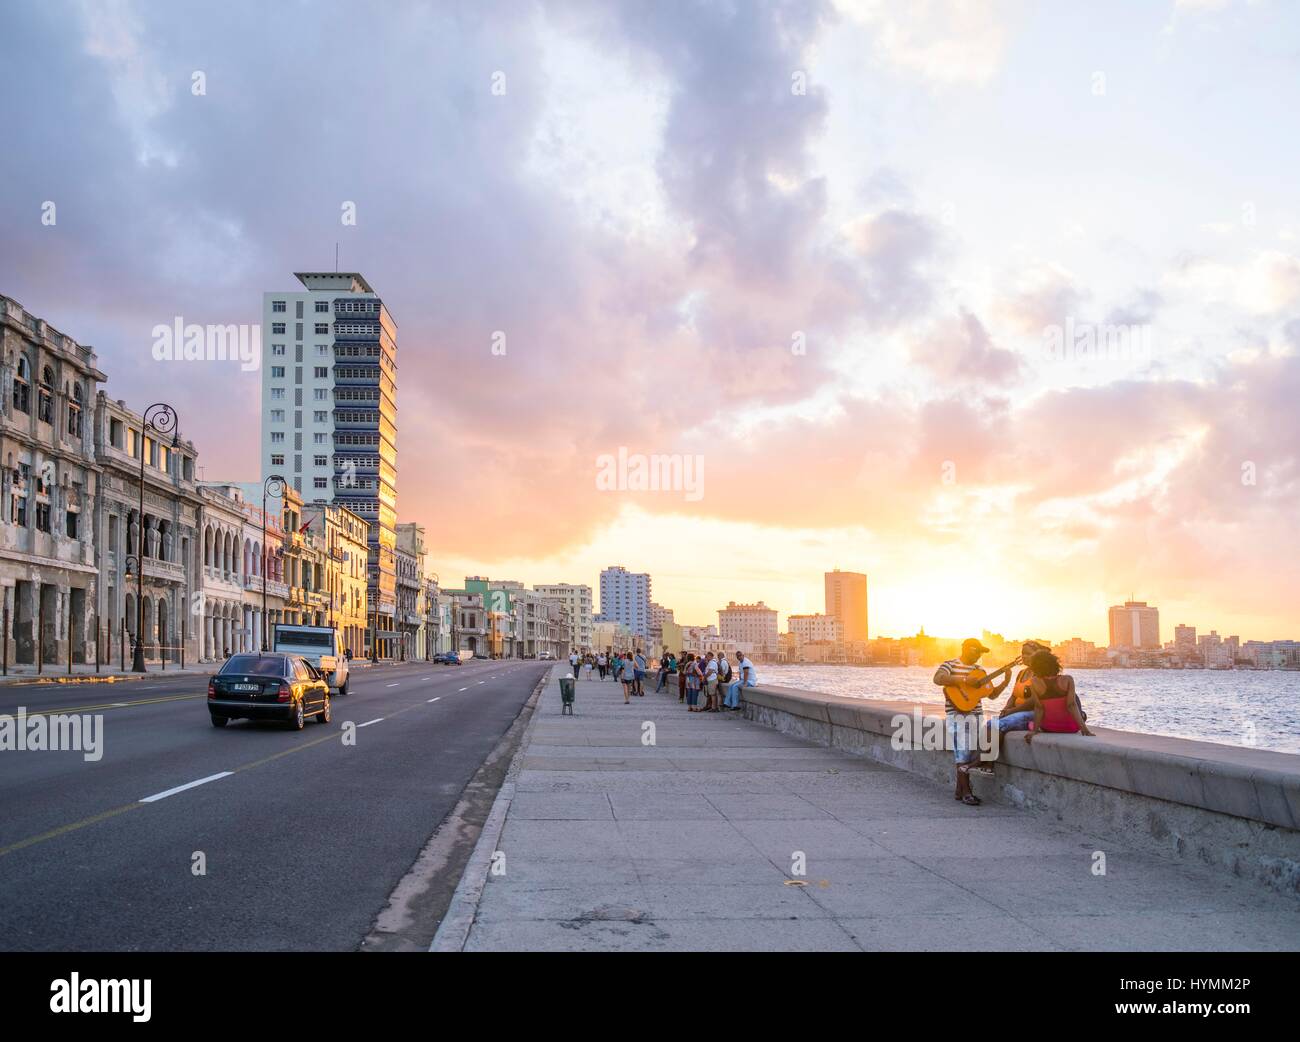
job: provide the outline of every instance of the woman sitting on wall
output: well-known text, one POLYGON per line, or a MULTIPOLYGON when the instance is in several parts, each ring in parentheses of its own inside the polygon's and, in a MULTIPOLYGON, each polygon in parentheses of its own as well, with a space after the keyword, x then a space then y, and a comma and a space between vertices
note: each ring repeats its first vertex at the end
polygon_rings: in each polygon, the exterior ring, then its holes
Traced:
POLYGON ((1060 673, 1060 661, 1049 651, 1044 650, 1035 653, 1030 660, 1029 667, 1032 673, 1029 689, 1033 704, 1034 718, 1033 729, 1025 735, 1029 743, 1036 733, 1076 733, 1092 737, 1079 707, 1073 677, 1060 673))

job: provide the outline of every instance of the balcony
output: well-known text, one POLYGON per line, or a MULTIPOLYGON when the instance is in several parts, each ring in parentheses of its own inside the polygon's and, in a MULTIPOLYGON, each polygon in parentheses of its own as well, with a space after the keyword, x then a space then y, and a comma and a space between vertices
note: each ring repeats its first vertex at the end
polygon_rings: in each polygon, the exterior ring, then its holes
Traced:
POLYGON ((144 561, 144 572, 145 578, 181 584, 185 582, 184 566, 178 562, 167 561, 146 557, 144 561))
MULTIPOLYGON (((286 583, 272 579, 266 581, 266 592, 269 597, 277 597, 284 599, 288 597, 289 588, 286 583)), ((261 594, 263 582, 261 576, 246 576, 244 582, 244 590, 261 594)))

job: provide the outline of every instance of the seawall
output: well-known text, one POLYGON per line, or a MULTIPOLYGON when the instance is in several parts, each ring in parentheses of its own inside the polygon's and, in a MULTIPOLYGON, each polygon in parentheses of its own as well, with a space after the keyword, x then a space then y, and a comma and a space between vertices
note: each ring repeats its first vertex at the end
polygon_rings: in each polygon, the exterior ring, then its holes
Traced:
MULTIPOLYGON (((1006 735, 994 777, 972 776, 973 786, 982 799, 1047 815, 1090 832, 1110 834, 1156 854, 1215 867, 1300 898, 1300 756, 1095 727, 1096 736, 1043 734, 1026 744, 1023 732, 1006 735)), ((948 750, 909 747, 914 715, 943 718, 943 707, 906 702, 860 699, 765 685, 743 691, 745 717, 770 728, 941 781, 953 782, 953 755, 948 750), (902 727, 909 741, 894 740, 902 727)))

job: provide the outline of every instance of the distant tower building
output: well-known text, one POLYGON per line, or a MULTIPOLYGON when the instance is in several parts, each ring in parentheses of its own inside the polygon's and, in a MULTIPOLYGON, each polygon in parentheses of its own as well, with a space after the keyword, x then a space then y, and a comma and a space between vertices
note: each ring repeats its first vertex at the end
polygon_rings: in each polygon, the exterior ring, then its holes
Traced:
POLYGON ((867 576, 861 573, 843 572, 837 569, 824 574, 825 584, 825 614, 838 619, 840 623, 841 640, 849 641, 866 641, 868 637, 868 609, 867 576))
POLYGON ((1127 601, 1121 606, 1112 606, 1109 610, 1109 646, 1114 649, 1160 649, 1158 609, 1138 601, 1127 601))
POLYGON ((364 518, 370 526, 367 603, 370 633, 374 634, 379 658, 395 653, 396 573, 396 327, 383 303, 361 274, 352 271, 296 274, 305 292, 264 292, 263 337, 262 474, 283 476, 306 502, 336 502, 364 518))
POLYGON ((1174 645, 1177 650, 1184 653, 1196 650, 1197 642, 1196 627, 1180 624, 1175 626, 1174 635, 1174 645))
POLYGON ((651 625, 651 576, 646 573, 631 573, 621 565, 605 568, 600 575, 600 618, 604 621, 620 623, 627 627, 635 637, 648 644, 651 625))

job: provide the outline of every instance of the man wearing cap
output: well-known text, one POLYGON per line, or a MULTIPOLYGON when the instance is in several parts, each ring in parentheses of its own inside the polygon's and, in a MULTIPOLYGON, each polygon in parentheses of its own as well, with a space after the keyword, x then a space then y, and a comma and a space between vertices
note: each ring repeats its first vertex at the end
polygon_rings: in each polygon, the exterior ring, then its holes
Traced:
MULTIPOLYGON (((970 790, 969 771, 976 766, 979 751, 977 747, 982 725, 982 705, 979 701, 970 712, 962 711, 950 701, 945 693, 947 738, 953 749, 956 768, 956 800, 975 807, 983 802, 970 790)), ((949 660, 940 665, 933 678, 934 683, 942 687, 969 687, 978 692, 981 698, 995 697, 1001 693, 1010 681, 1010 676, 1005 676, 992 687, 969 684, 966 678, 977 667, 980 656, 990 651, 978 639, 970 638, 963 642, 959 658, 949 660)))

